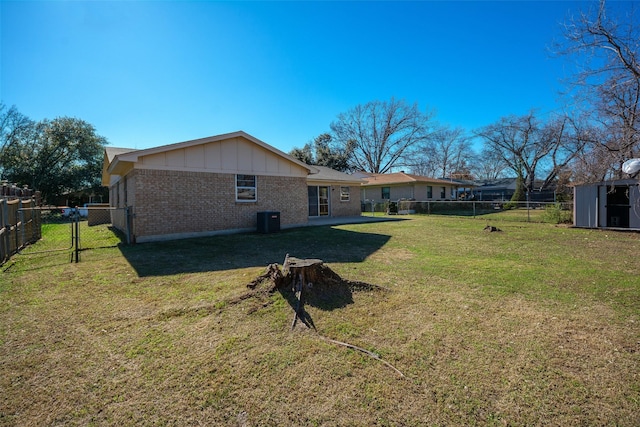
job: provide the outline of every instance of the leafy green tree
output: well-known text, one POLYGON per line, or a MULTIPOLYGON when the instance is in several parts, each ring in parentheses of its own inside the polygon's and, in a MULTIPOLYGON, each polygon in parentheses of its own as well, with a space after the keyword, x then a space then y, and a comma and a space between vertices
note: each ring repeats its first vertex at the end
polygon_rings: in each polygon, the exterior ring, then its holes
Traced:
POLYGON ((306 143, 303 148, 299 148, 295 147, 289 154, 293 157, 309 165, 313 165, 315 162, 312 148, 311 143, 306 143))
POLYGON ((349 158, 351 154, 351 148, 349 144, 344 147, 336 147, 333 142, 333 138, 329 133, 324 133, 315 138, 312 142, 308 143, 302 148, 295 148, 289 153, 294 157, 308 164, 328 167, 332 169, 344 172, 349 171, 349 158))
POLYGON ((7 179, 4 173, 4 163, 3 159, 5 151, 9 150, 13 145, 17 144, 26 137, 35 124, 30 119, 19 112, 15 106, 7 107, 4 103, 0 102, 0 178, 7 179))
POLYGON ((514 194, 512 196, 510 200, 513 202, 518 202, 525 201, 526 199, 526 195, 527 191, 524 184, 524 180, 522 176, 519 175, 516 179, 515 188, 514 194))
POLYGON ((57 197, 66 193, 100 186, 102 162, 104 147, 107 143, 105 138, 96 134, 95 128, 90 124, 77 118, 61 117, 50 121, 44 120, 33 125, 17 139, 4 148, 1 159, 5 177, 11 181, 41 191, 44 203, 51 203, 57 197))

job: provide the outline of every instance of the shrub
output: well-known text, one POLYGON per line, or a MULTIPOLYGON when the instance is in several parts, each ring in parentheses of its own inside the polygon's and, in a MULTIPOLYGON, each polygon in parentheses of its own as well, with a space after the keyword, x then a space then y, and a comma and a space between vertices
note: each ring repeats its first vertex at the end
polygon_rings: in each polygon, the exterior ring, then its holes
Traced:
POLYGON ((554 223, 552 224, 571 223, 572 221, 572 215, 570 210, 564 209, 560 203, 554 203, 556 204, 546 206, 543 218, 545 222, 554 223))

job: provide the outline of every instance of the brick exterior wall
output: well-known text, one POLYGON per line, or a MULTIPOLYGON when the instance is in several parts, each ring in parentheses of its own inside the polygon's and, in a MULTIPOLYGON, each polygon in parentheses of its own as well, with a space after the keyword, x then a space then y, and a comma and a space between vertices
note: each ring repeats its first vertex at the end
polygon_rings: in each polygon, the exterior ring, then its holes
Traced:
POLYGON ((133 193, 133 197, 127 197, 128 201, 134 200, 133 234, 137 241, 152 240, 158 237, 174 234, 183 235, 195 235, 218 231, 256 229, 257 223, 257 211, 280 211, 281 226, 304 224, 308 222, 307 189, 306 179, 301 177, 257 176, 257 202, 236 202, 235 185, 235 174, 229 174, 141 169, 136 169, 127 175, 127 190, 133 193))
POLYGON ((360 190, 359 186, 347 185, 350 189, 350 201, 340 201, 340 188, 343 186, 337 185, 332 185, 330 188, 331 197, 330 201, 331 211, 331 216, 336 217, 353 216, 357 216, 361 215, 361 203, 360 190))

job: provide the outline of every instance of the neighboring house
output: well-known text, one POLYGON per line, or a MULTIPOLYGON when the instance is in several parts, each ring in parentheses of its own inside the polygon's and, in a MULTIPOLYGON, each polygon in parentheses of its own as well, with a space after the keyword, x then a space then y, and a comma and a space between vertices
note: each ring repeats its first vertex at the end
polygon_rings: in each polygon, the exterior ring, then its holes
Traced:
MULTIPOLYGON (((475 185, 473 192, 474 199, 480 201, 510 201, 516 189, 517 178, 499 178, 494 180, 484 180, 472 181, 475 185)), ((556 183, 552 183, 549 187, 544 190, 538 190, 543 185, 543 181, 536 180, 534 190, 529 195, 529 200, 539 202, 554 202, 556 199, 556 183)))
POLYGON ((479 180, 474 182, 476 186, 473 190, 474 199, 480 201, 509 201, 515 192, 517 179, 515 178, 499 178, 501 179, 489 180, 479 180))
POLYGON ((574 186, 574 214, 573 223, 575 227, 590 228, 616 228, 640 230, 640 193, 638 180, 619 180, 580 185, 574 186))
POLYGON ((438 179, 430 178, 418 175, 408 174, 404 172, 396 172, 398 173, 378 174, 364 174, 363 178, 364 182, 361 188, 361 199, 364 201, 371 201, 375 203, 405 199, 420 201, 441 200, 457 200, 457 188, 461 185, 456 182, 438 179))
POLYGON ((307 225, 311 216, 352 216, 360 214, 359 179, 325 168, 310 166, 241 131, 232 133, 141 150, 106 147, 101 184, 109 188, 111 207, 128 208, 129 216, 114 213, 113 226, 122 230, 129 229, 134 242, 175 239, 235 232, 256 231, 258 212, 280 212, 279 219, 282 228, 307 225))

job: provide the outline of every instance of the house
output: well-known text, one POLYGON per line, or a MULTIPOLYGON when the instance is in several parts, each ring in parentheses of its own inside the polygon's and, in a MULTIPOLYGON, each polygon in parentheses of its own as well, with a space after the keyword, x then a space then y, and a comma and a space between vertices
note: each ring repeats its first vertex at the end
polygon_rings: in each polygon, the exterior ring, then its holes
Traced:
POLYGON ((575 227, 592 228, 615 228, 640 230, 640 192, 638 180, 630 179, 626 180, 619 180, 580 185, 574 186, 574 213, 573 223, 575 227))
POLYGON ((325 168, 310 166, 242 131, 141 150, 106 147, 101 184, 109 188, 110 206, 126 209, 114 211, 112 222, 115 227, 129 232, 134 242, 166 240, 236 232, 256 231, 258 213, 278 211, 280 228, 308 225, 310 218, 325 216, 349 216, 360 215, 360 181, 348 175, 325 168))
MULTIPOLYGON (((482 180, 474 181, 473 195, 476 201, 510 201, 515 192, 517 184, 517 178, 500 178, 491 180, 482 180)), ((535 180, 534 187, 534 191, 530 192, 529 197, 529 201, 544 202, 554 202, 556 199, 556 188, 557 182, 553 182, 543 190, 540 189, 544 182, 539 180, 535 180)))
POLYGON ((517 178, 498 178, 500 179, 488 180, 480 180, 474 182, 476 187, 474 188, 473 193, 475 200, 482 201, 509 201, 512 197, 516 190, 517 178))
POLYGON ((317 165, 313 167, 319 171, 312 173, 307 176, 307 183, 309 214, 309 218, 328 216, 344 217, 347 216, 357 216, 361 215, 361 209, 360 188, 362 180, 330 168, 317 165))
POLYGON ((361 188, 361 199, 370 201, 374 203, 378 203, 386 201, 396 201, 402 199, 408 199, 420 201, 441 200, 456 200, 457 196, 457 188, 461 185, 456 182, 410 174, 403 172, 380 174, 363 174, 363 178, 364 182, 361 188))

